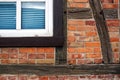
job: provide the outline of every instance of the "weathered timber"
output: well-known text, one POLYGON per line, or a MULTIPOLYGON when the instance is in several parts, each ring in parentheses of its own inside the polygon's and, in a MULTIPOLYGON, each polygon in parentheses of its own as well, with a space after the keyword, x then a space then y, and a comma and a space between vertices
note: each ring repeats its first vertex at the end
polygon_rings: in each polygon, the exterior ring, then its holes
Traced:
POLYGON ((100 0, 89 0, 90 5, 92 9, 93 13, 96 23, 98 33, 100 38, 101 44, 102 53, 103 57, 104 63, 113 63, 113 57, 112 50, 111 46, 110 41, 108 30, 105 19, 103 9, 101 8, 101 4, 100 0))
POLYGON ((105 17, 105 18, 110 19, 118 19, 118 10, 116 9, 103 9, 103 10, 105 17))
POLYGON ((67 17, 70 19, 88 19, 92 18, 92 12, 90 8, 69 8, 67 9, 68 11, 67 17))
POLYGON ((82 74, 120 74, 120 64, 89 64, 85 65, 66 65, 52 66, 48 65, 50 66, 45 65, 47 66, 35 65, 0 65, 0 74, 29 74, 44 75, 67 75, 82 74))
MULTIPOLYGON (((91 19, 92 17, 92 12, 90 8, 68 8, 67 14, 68 12, 67 17, 70 19, 91 19)), ((103 9, 103 13, 104 11, 105 18, 110 19, 118 19, 118 10, 116 9, 103 9)))

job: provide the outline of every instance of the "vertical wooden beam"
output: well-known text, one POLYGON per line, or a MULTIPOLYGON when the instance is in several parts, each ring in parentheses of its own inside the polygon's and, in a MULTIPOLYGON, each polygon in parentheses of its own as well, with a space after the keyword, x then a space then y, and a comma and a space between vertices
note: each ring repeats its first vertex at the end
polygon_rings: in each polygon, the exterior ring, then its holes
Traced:
POLYGON ((89 0, 90 5, 92 9, 94 18, 95 18, 97 30, 100 38, 102 52, 104 63, 113 63, 113 57, 112 50, 111 46, 110 41, 108 30, 105 19, 103 9, 102 9, 100 0, 89 0))
MULTIPOLYGON (((64 37, 64 45, 61 47, 56 47, 56 57, 55 55, 56 61, 56 65, 58 65, 63 64, 61 65, 66 64, 67 64, 67 26, 66 28, 67 24, 67 17, 66 13, 67 7, 67 0, 58 0, 62 2, 63 6, 61 6, 63 9, 63 16, 64 22, 62 23, 64 23, 63 27, 64 37)), ((56 39, 56 41, 57 41, 57 40, 56 39)))

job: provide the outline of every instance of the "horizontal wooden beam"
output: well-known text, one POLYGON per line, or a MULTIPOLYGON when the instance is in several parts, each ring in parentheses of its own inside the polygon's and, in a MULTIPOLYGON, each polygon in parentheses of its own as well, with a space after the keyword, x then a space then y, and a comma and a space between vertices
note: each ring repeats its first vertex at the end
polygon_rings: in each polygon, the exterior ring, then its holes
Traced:
MULTIPOLYGON (((90 8, 68 8, 67 11, 68 14, 67 15, 68 18, 71 19, 91 19, 93 17, 92 14, 93 16, 92 11, 90 8)), ((103 9, 104 14, 106 19, 118 19, 118 9, 103 9)))
POLYGON ((51 66, 53 65, 47 65, 43 66, 39 65, 0 65, 0 74, 29 74, 44 75, 70 75, 85 74, 120 74, 120 64, 87 64, 85 65, 59 65, 53 66, 55 65, 51 66))

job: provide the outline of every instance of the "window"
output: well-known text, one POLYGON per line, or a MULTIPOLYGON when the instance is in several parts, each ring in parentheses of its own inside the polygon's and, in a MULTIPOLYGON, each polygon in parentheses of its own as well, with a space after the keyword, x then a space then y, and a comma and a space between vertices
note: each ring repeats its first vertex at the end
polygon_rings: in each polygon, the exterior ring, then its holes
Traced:
POLYGON ((12 47, 21 46, 62 46, 63 42, 63 1, 61 0, 0 0, 0 46, 2 47, 14 46, 12 47))
POLYGON ((3 37, 30 37, 39 36, 37 37, 46 36, 53 36, 53 0, 0 0, 0 25, 1 23, 0 28, 0 36, 3 37))

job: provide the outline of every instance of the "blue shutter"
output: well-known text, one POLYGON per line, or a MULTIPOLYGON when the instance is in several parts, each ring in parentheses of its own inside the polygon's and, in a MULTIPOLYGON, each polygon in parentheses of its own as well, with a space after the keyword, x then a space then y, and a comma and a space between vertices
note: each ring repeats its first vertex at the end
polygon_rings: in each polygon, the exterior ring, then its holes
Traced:
POLYGON ((22 29, 45 29, 45 3, 43 2, 22 2, 22 21, 21 19, 22 23, 22 29))
POLYGON ((14 2, 0 2, 0 29, 16 29, 16 3, 14 2))

